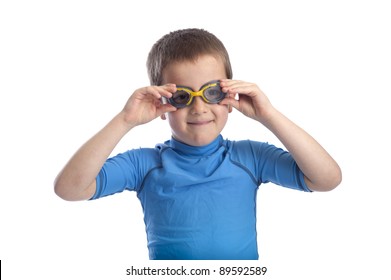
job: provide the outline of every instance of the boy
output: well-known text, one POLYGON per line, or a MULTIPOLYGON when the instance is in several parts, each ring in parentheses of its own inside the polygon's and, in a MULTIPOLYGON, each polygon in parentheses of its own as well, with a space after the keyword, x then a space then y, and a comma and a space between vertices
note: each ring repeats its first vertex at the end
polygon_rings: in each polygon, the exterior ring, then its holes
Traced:
POLYGON ((143 208, 150 259, 258 259, 256 228, 256 192, 260 184, 268 182, 303 191, 330 191, 341 182, 341 172, 339 166, 313 138, 274 108, 265 95, 255 84, 232 79, 232 71, 227 51, 219 39, 207 31, 198 29, 185 29, 169 33, 156 42, 149 53, 147 65, 151 86, 138 89, 132 94, 122 111, 117 115, 100 131, 79 149, 56 178, 55 189, 57 195, 67 200, 82 200, 95 199, 127 190, 136 191, 143 208), (143 148, 129 151, 107 159, 121 138, 134 127, 151 121, 159 116, 168 121, 172 131, 172 139, 153 148, 143 148), (289 152, 263 142, 224 140, 220 134, 226 123, 232 108, 259 122, 273 132, 285 146, 289 152))

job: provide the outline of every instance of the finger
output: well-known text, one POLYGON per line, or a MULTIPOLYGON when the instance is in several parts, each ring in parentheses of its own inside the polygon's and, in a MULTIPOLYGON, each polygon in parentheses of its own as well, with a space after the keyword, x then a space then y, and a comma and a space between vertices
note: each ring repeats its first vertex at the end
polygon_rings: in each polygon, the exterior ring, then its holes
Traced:
POLYGON ((246 83, 244 82, 239 80, 223 79, 221 80, 220 81, 220 86, 223 87, 229 87, 236 84, 241 83, 246 83))
POLYGON ((174 84, 167 84, 159 87, 158 88, 160 95, 168 98, 172 97, 172 95, 176 90, 176 85, 174 84))
POLYGON ((224 80, 224 81, 220 83, 220 85, 222 89, 223 92, 229 92, 233 93, 236 88, 236 93, 239 93, 238 88, 245 87, 251 85, 250 83, 237 80, 224 80))
POLYGON ((168 85, 158 86, 152 86, 146 87, 143 93, 145 95, 151 95, 155 98, 157 99, 161 99, 162 96, 169 98, 171 97, 173 92, 175 92, 176 88, 177 87, 173 84, 166 84, 168 85))
POLYGON ((161 95, 159 91, 158 87, 154 86, 150 86, 148 87, 142 88, 139 93, 141 94, 140 97, 143 98, 147 98, 160 99, 161 97, 161 95))
POLYGON ((169 84, 166 84, 162 86, 160 86, 171 92, 172 91, 176 91, 176 84, 171 83, 167 83, 169 84))
POLYGON ((255 96, 257 91, 257 88, 252 84, 244 83, 240 83, 242 84, 236 84, 226 89, 226 92, 231 95, 232 94, 246 95, 251 96, 255 96))

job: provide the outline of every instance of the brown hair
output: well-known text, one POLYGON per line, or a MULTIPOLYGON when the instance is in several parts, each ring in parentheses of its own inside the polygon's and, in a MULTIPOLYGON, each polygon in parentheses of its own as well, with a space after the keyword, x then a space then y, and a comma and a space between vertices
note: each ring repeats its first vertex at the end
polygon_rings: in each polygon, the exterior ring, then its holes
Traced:
POLYGON ((151 85, 161 85, 162 81, 162 72, 167 65, 173 62, 190 60, 192 61, 196 60, 199 56, 206 54, 210 54, 221 58, 224 64, 227 78, 232 79, 232 70, 228 53, 222 42, 213 34, 203 29, 190 28, 171 32, 165 35, 155 43, 149 53, 147 61, 147 69, 151 85))

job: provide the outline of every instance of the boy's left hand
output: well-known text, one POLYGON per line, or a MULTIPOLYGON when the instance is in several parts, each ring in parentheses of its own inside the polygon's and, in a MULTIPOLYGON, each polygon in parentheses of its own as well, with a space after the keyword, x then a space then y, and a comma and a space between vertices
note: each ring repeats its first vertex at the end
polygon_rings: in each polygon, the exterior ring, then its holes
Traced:
POLYGON ((220 81, 220 86, 222 87, 222 91, 227 93, 227 97, 219 103, 222 105, 231 105, 245 115, 255 120, 262 122, 268 115, 271 109, 273 108, 269 100, 266 95, 262 92, 256 84, 243 81, 235 80, 224 79, 220 81))

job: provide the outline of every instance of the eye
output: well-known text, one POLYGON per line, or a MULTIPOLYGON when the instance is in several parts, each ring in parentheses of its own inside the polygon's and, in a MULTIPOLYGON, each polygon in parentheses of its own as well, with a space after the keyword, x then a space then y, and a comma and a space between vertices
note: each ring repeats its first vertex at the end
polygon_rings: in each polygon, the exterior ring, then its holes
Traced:
POLYGON ((207 100, 212 103, 217 103, 223 99, 224 99, 225 95, 226 94, 221 91, 220 87, 215 87, 207 89, 204 93, 204 95, 207 100))
POLYGON ((177 104, 187 104, 188 100, 189 102, 190 94, 183 90, 178 90, 178 91, 174 93, 171 99, 177 104))

